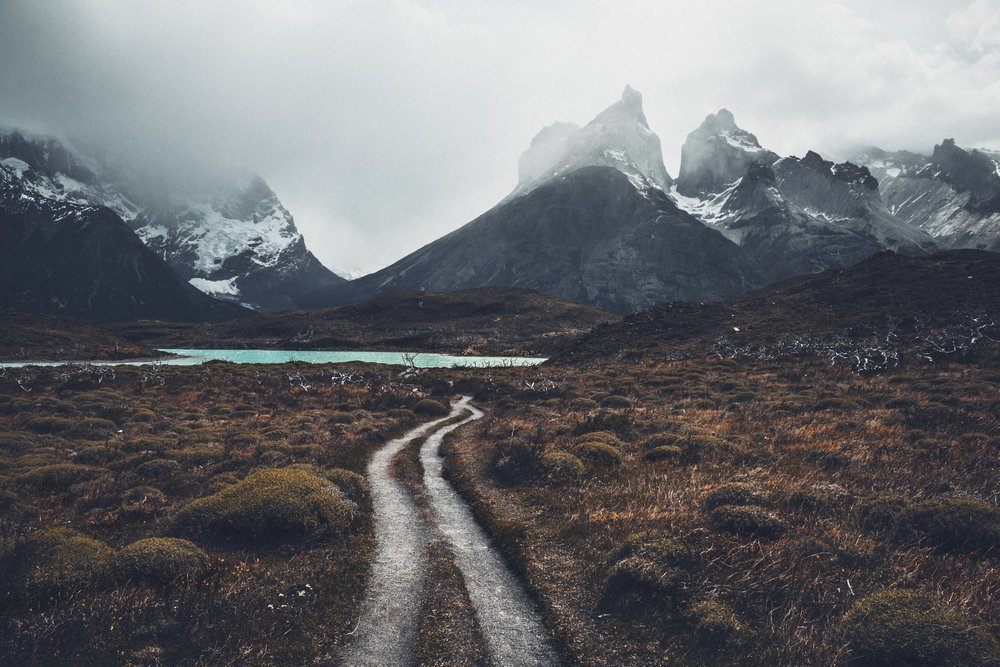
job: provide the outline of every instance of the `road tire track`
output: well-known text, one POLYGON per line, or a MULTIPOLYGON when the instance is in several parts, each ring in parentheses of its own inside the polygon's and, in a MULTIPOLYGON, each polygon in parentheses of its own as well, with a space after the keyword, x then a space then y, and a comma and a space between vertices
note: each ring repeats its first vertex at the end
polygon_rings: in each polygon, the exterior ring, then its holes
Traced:
POLYGON ((406 489, 390 474, 390 460, 407 444, 422 437, 440 424, 459 415, 466 408, 456 405, 450 415, 422 424, 377 450, 367 468, 367 476, 371 492, 377 549, 358 623, 348 638, 341 660, 343 665, 380 667, 403 666, 411 664, 416 644, 419 611, 426 568, 424 550, 431 532, 406 489))
POLYGON ((463 397, 453 405, 453 411, 468 410, 471 414, 465 419, 439 429, 426 439, 420 452, 429 503, 442 533, 454 554, 479 621, 492 661, 501 667, 556 665, 560 664, 557 652, 534 604, 521 584, 475 519, 467 504, 442 475, 442 459, 439 453, 441 443, 447 434, 468 423, 482 417, 483 413, 471 404, 471 397, 463 397))

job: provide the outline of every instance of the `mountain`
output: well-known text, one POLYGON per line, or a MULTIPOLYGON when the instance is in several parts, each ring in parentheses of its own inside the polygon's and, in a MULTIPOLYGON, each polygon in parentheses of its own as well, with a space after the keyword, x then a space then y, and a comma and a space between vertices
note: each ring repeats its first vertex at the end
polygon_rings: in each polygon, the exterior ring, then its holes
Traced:
POLYGON ((69 316, 96 322, 145 318, 181 321, 219 321, 248 314, 242 307, 214 300, 180 279, 163 260, 145 246, 115 211, 108 207, 76 203, 63 195, 81 184, 86 185, 91 176, 84 166, 64 161, 65 155, 40 144, 34 154, 18 153, 27 159, 8 157, 0 162, 0 310, 69 316))
POLYGON ((456 231, 420 249, 387 268, 317 296, 329 302, 345 304, 399 291, 451 291, 483 286, 497 286, 529 288, 616 313, 632 312, 666 300, 716 300, 739 294, 758 284, 758 266, 737 246, 676 207, 666 194, 657 188, 641 189, 626 175, 612 167, 584 167, 546 182, 524 195, 506 201, 456 231))
POLYGON ((264 180, 252 175, 248 180, 222 185, 203 193, 170 198, 167 203, 152 204, 138 213, 129 223, 142 240, 169 263, 179 275, 204 292, 218 298, 235 301, 264 312, 295 309, 304 294, 336 285, 345 281, 324 267, 306 247, 303 236, 296 229, 293 218, 264 180))
POLYGON ((627 85, 621 99, 601 113, 582 128, 570 123, 559 122, 545 128, 534 137, 529 148, 521 157, 519 163, 519 182, 510 197, 521 196, 552 179, 586 166, 602 166, 614 168, 630 177, 637 187, 657 187, 666 191, 673 182, 663 163, 660 139, 650 129, 642 107, 642 95, 627 85))
POLYGON ((254 175, 231 175, 217 180, 195 192, 164 192, 160 186, 134 182, 116 165, 83 156, 56 139, 11 132, 0 136, 0 164, 6 164, 36 195, 61 202, 105 206, 119 215, 141 238, 183 278, 208 295, 267 311, 297 307, 299 295, 338 284, 344 280, 328 270, 308 251, 291 215, 261 178, 254 175))
POLYGON ((981 149, 968 151, 958 147, 951 138, 934 147, 930 156, 905 151, 889 152, 876 148, 868 149, 856 158, 861 163, 866 164, 879 179, 886 203, 892 213, 929 234, 943 247, 1000 250, 1000 153, 981 149))
POLYGON ((682 151, 681 175, 670 193, 679 206, 745 249, 762 266, 766 282, 836 267, 848 266, 884 249, 915 256, 934 251, 935 245, 929 235, 893 215, 882 200, 879 185, 868 169, 849 162, 835 164, 810 150, 803 158, 793 157, 782 158, 761 147, 754 135, 739 128, 730 112, 723 110, 707 117, 703 124, 689 135, 682 151))
POLYGON ((601 357, 636 358, 649 354, 662 358, 665 352, 708 355, 718 339, 726 339, 731 346, 752 350, 767 346, 776 351, 783 340, 788 354, 804 353, 808 342, 833 336, 875 347, 891 339, 893 345, 921 345, 930 341, 940 353, 956 340, 968 342, 976 327, 994 341, 1000 340, 1000 254, 971 250, 956 250, 923 257, 908 257, 889 252, 880 253, 853 266, 789 279, 728 302, 707 304, 677 303, 666 304, 598 327, 563 349, 557 360, 576 363, 601 357), (894 336, 889 336, 887 328, 894 325, 894 336), (979 319, 974 325, 969 316, 979 319))
POLYGON ((756 136, 738 127, 732 112, 722 108, 718 113, 707 116, 701 126, 689 134, 682 148, 681 164, 677 185, 678 192, 689 197, 711 195, 722 191, 744 175, 755 162, 769 165, 778 160, 778 155, 761 147, 756 136))

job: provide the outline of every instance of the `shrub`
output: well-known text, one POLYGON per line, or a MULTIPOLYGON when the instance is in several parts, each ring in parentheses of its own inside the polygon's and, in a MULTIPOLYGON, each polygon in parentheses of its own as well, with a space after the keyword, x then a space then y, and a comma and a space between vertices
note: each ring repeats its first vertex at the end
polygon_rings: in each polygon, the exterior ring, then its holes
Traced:
POLYGON ((414 413, 424 416, 432 416, 436 417, 449 415, 450 410, 446 405, 438 401, 431 399, 422 399, 415 404, 413 408, 414 413))
POLYGON ((162 459, 153 459, 140 464, 136 469, 137 474, 148 479, 167 479, 179 473, 181 469, 181 466, 176 460, 162 459))
POLYGON ((354 415, 348 412, 336 411, 329 414, 328 419, 329 423, 334 424, 348 424, 354 422, 354 415))
POLYGON ((636 602, 651 604, 672 609, 686 593, 688 581, 695 562, 689 550, 673 540, 668 531, 654 530, 631 535, 616 554, 609 571, 600 605, 603 609, 641 611, 636 602))
POLYGON ((105 438, 118 429, 117 424, 110 420, 97 417, 88 417, 83 419, 75 426, 74 431, 84 437, 95 438, 100 439, 105 438))
POLYGON ((141 409, 133 413, 130 420, 135 423, 144 423, 153 421, 156 417, 155 413, 149 410, 141 409))
POLYGON ((745 638, 746 628, 729 605, 715 601, 703 601, 693 605, 686 611, 693 627, 694 633, 700 647, 715 650, 722 649, 732 645, 741 643, 745 638))
POLYGON ((148 451, 160 453, 167 449, 171 442, 165 438, 149 435, 142 435, 126 442, 122 446, 122 450, 128 452, 139 452, 148 451))
POLYGON ((324 471, 325 477, 332 482, 351 500, 357 502, 367 493, 367 483, 363 475, 352 471, 340 468, 332 468, 324 471))
POLYGON ((535 476, 541 469, 540 459, 544 450, 544 446, 538 443, 533 443, 521 438, 515 437, 497 445, 493 458, 493 466, 499 477, 513 483, 522 483, 535 476))
POLYGON ((623 445, 622 440, 616 435, 608 431, 595 431, 581 434, 575 438, 575 443, 579 444, 587 442, 597 442, 604 443, 620 449, 623 445))
POLYGON ((3 574, 27 600, 34 600, 39 597, 79 591, 103 579, 107 573, 112 551, 106 544, 81 534, 71 528, 60 527, 40 530, 30 534, 24 541, 16 545, 2 568, 3 574))
POLYGON ((64 463, 36 467, 21 474, 16 478, 18 483, 30 486, 39 491, 48 492, 62 491, 77 483, 88 480, 100 473, 102 469, 81 465, 64 463))
POLYGON ((923 541, 951 551, 986 549, 1000 546, 1000 509, 977 499, 965 498, 946 498, 910 503, 904 506, 895 516, 896 538, 906 541, 923 541))
POLYGON ((716 530, 727 532, 746 537, 775 538, 781 535, 787 528, 787 524, 780 518, 762 507, 756 506, 723 505, 713 510, 711 514, 711 523, 716 530))
POLYGON ((919 667, 979 665, 988 663, 1000 649, 995 639, 985 630, 974 625, 958 613, 940 606, 935 598, 920 592, 904 590, 882 590, 855 604, 841 622, 841 630, 851 653, 850 664, 875 666, 892 665, 919 667))
POLYGON ((21 431, 8 431, 6 432, 0 432, 0 452, 9 454, 22 452, 29 447, 31 443, 31 434, 21 431))
POLYGON ((574 410, 579 411, 584 411, 596 409, 598 406, 597 402, 591 399, 583 397, 573 399, 570 403, 570 407, 574 410))
POLYGON ((116 567, 120 576, 157 585, 167 585, 179 579, 191 579, 199 577, 206 571, 209 560, 207 554, 193 543, 185 539, 160 537, 142 539, 128 545, 119 551, 116 557, 116 567))
POLYGON ((858 508, 859 522, 863 528, 871 531, 880 532, 891 530, 895 525, 896 516, 907 503, 904 499, 893 497, 878 497, 864 501, 858 508))
POLYGON ((571 453, 559 451, 554 451, 544 454, 540 459, 540 465, 547 479, 551 482, 558 484, 567 484, 577 481, 583 477, 586 470, 582 461, 571 453))
POLYGON ((842 487, 836 484, 819 483, 806 488, 797 489, 789 496, 787 504, 790 508, 806 512, 820 512, 847 504, 850 499, 850 494, 842 487))
POLYGON ((703 499, 703 505, 708 511, 726 505, 739 506, 755 505, 762 506, 767 506, 767 500, 760 492, 751 485, 733 482, 721 485, 706 494, 703 499))
POLYGON ((280 542, 319 537, 341 532, 349 526, 353 517, 353 505, 344 499, 333 484, 310 472, 291 468, 259 470, 238 483, 214 494, 190 502, 178 512, 174 523, 176 530, 183 534, 198 535, 243 541, 258 540, 280 542))
POLYGON ((676 446, 678 442, 678 435, 667 433, 660 433, 649 437, 642 441, 640 447, 647 452, 660 447, 669 446, 676 446))
POLYGON ((40 433, 53 433, 69 431, 73 429, 75 425, 75 421, 66 418, 53 416, 41 416, 31 418, 26 422, 26 426, 33 431, 40 433))
POLYGON ((622 458, 621 454, 617 448, 609 444, 601 442, 584 442, 574 447, 573 451, 576 456, 597 466, 607 468, 612 468, 619 467, 622 462, 622 458))
POLYGON ((647 450, 644 456, 648 461, 678 461, 683 457, 684 453, 680 447, 671 445, 663 445, 647 450))
POLYGON ((632 401, 624 396, 616 395, 609 395, 600 402, 600 407, 608 409, 627 409, 632 407, 632 401))

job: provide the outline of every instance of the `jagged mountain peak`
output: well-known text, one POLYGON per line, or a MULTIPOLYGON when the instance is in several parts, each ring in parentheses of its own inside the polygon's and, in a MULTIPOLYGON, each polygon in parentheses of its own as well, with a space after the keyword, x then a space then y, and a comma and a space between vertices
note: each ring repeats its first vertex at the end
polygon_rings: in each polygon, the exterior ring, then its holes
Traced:
POLYGON ((682 148, 681 167, 677 185, 678 192, 684 196, 697 197, 718 193, 726 189, 743 176, 751 165, 756 162, 771 164, 779 158, 776 154, 763 148, 754 134, 739 127, 732 112, 724 108, 713 114, 709 114, 698 128, 689 134, 682 148))
POLYGON ((571 123, 556 123, 545 128, 534 137, 529 148, 519 159, 519 183, 510 197, 521 196, 554 178, 586 166, 603 166, 612 167, 627 175, 638 188, 655 187, 665 191, 673 182, 663 163, 660 139, 650 129, 643 110, 641 93, 627 85, 620 99, 597 115, 594 119, 581 128, 571 123))

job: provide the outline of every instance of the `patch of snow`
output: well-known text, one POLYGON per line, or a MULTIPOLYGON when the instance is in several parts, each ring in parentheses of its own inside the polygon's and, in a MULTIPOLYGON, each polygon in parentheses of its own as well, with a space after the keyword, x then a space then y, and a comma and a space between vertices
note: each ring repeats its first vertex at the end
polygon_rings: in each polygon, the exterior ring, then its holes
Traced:
POLYGON ((676 185, 671 186, 668 193, 678 207, 703 222, 709 224, 717 224, 725 218, 724 205, 736 184, 732 185, 721 193, 705 199, 697 197, 690 197, 680 194, 676 185))
POLYGON ((0 165, 15 172, 18 178, 21 178, 24 172, 29 170, 30 168, 28 164, 19 159, 11 157, 0 160, 0 165))
POLYGON ((240 294, 239 288, 235 286, 236 277, 225 280, 210 280, 202 278, 193 278, 189 280, 190 284, 211 297, 228 296, 238 297, 240 294))
POLYGON ((723 130, 720 135, 730 146, 734 147, 746 152, 755 153, 763 152, 764 149, 758 145, 750 142, 746 137, 740 136, 734 136, 730 130, 723 130))

